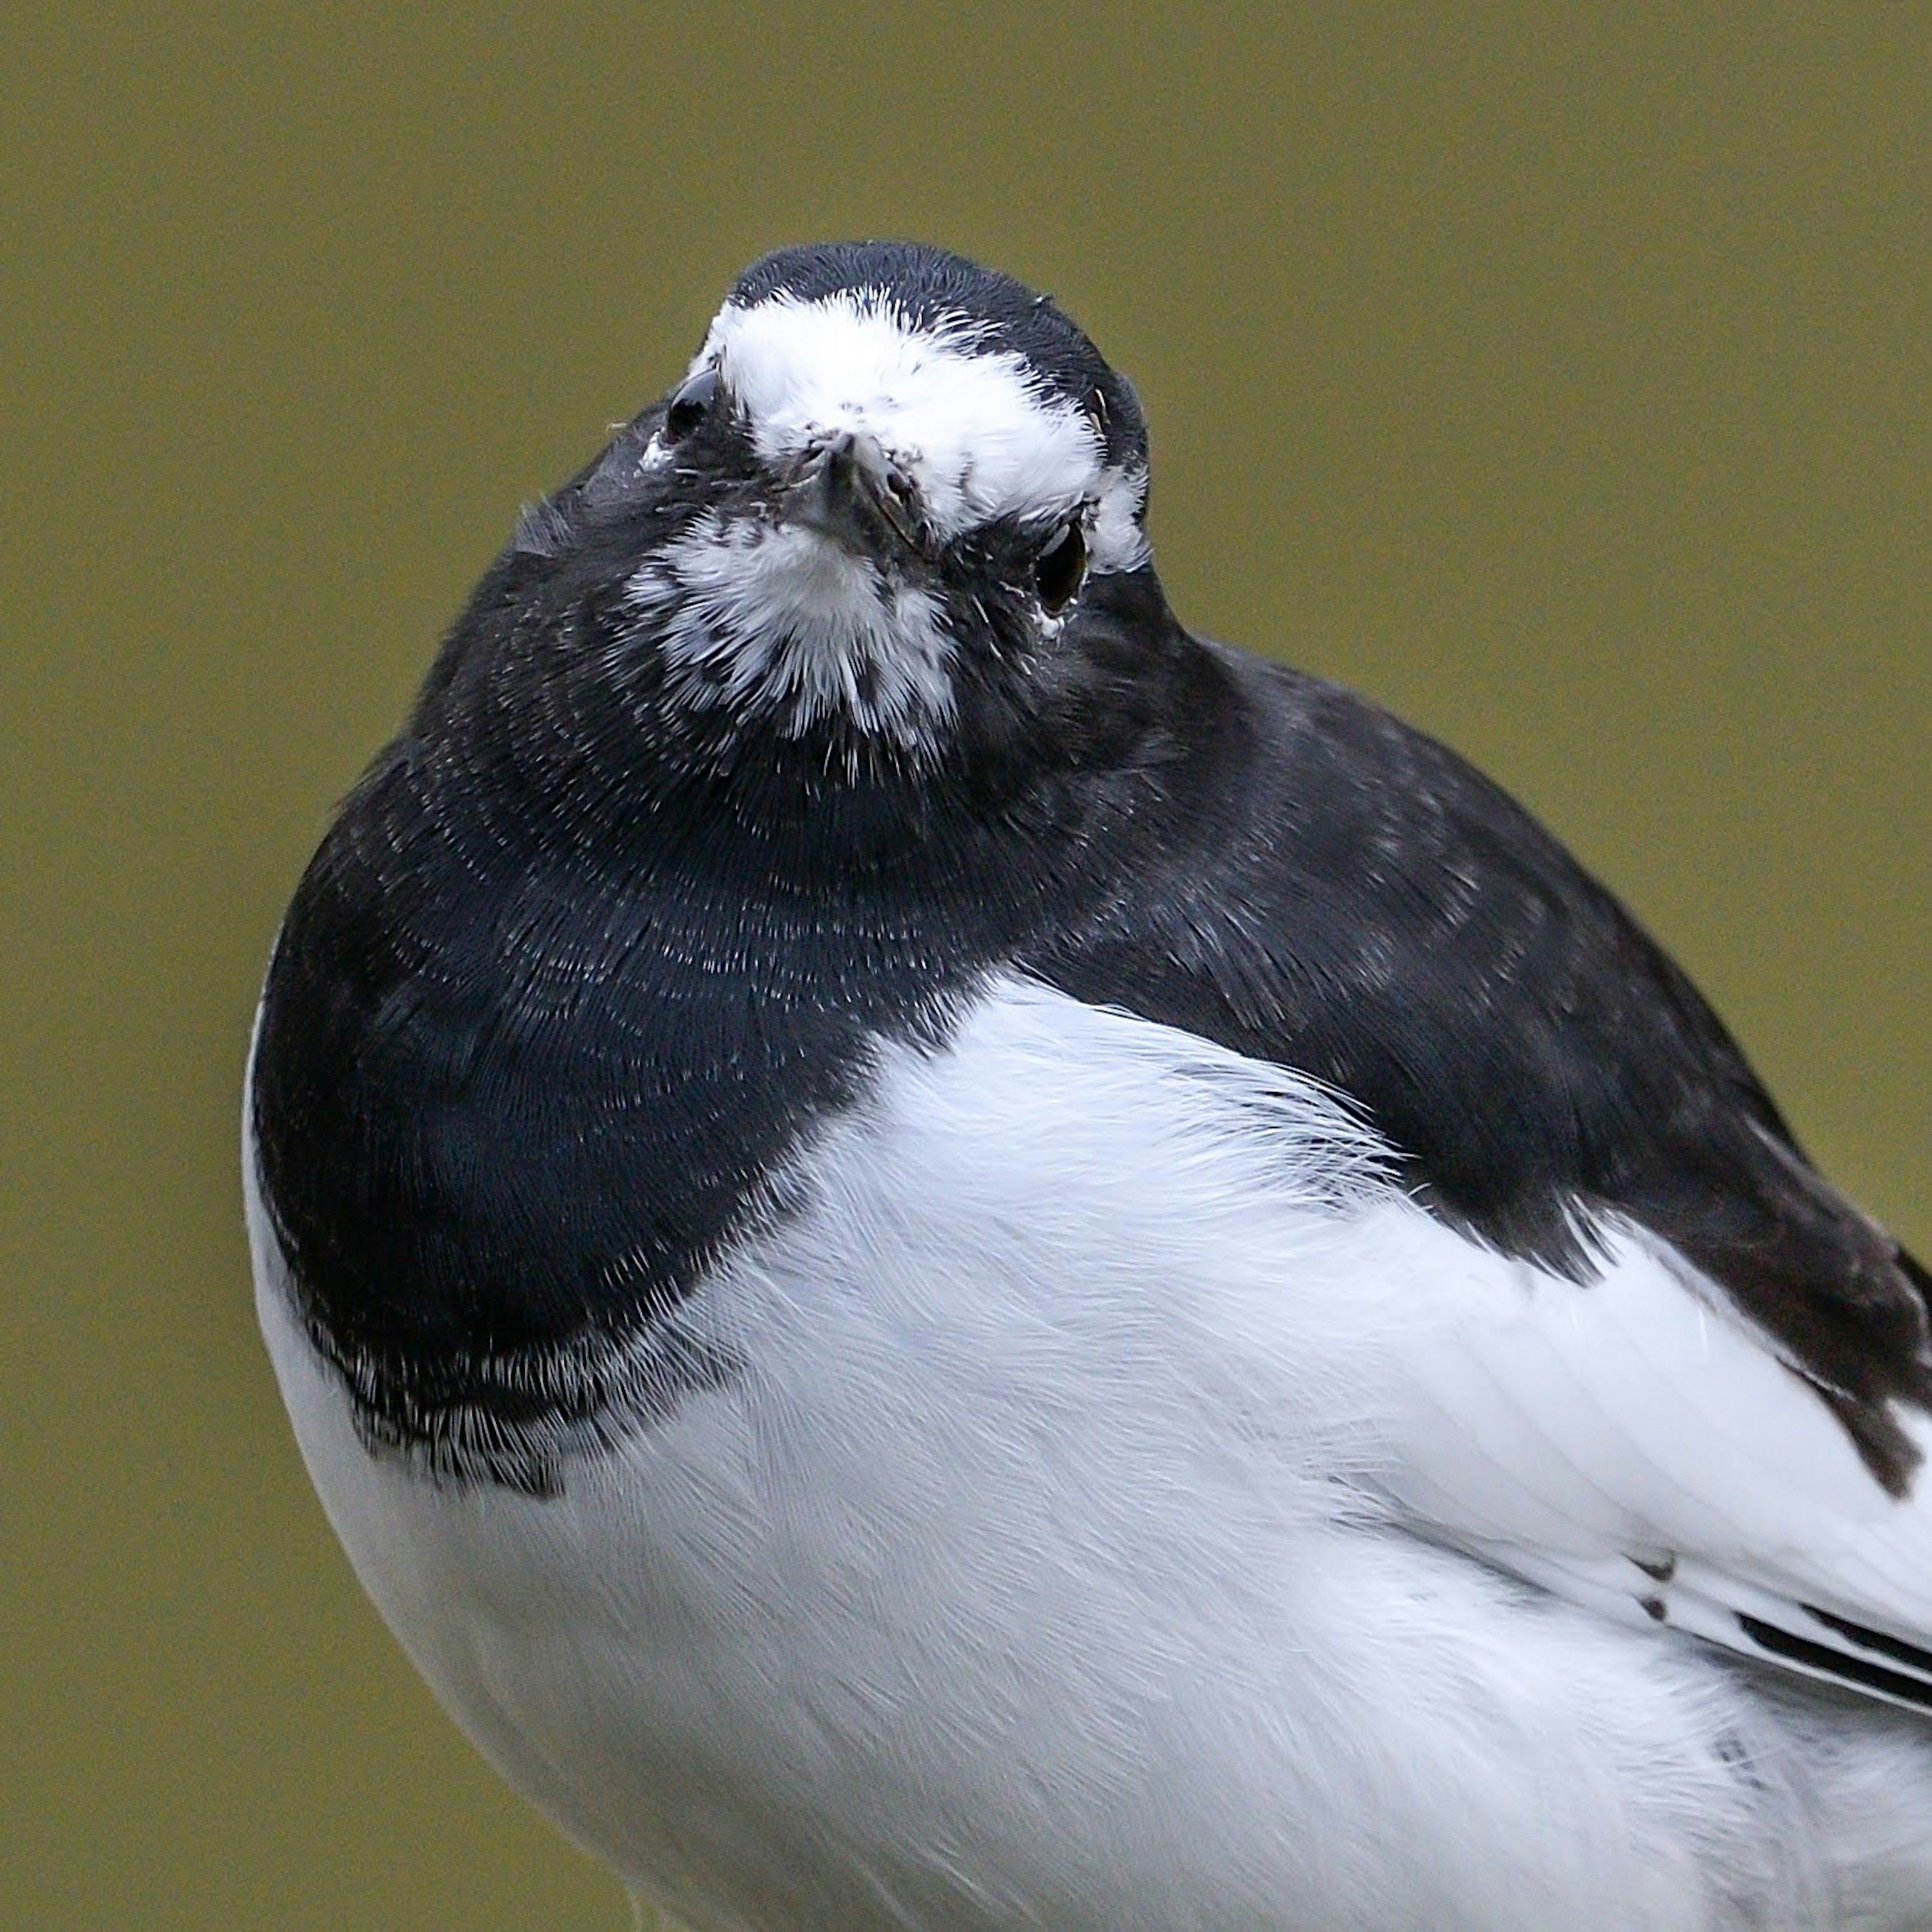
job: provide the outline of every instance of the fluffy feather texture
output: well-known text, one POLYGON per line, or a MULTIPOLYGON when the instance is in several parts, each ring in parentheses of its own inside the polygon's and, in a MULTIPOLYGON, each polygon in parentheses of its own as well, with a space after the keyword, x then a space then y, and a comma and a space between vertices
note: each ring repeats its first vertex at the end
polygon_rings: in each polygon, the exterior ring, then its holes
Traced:
POLYGON ((316 1484, 364 1580, 438 1694, 505 1773, 580 1838, 698 1928, 1256 1928, 1313 1932, 1686 1932, 1919 1925, 1932 1890, 1932 1752, 1916 1722, 1772 1682, 1702 1646, 1597 1615, 1588 1566, 1620 1564, 1628 1603, 1666 1552, 1708 1589, 1802 1590, 1922 1641, 1931 1622, 1923 1505, 1887 1498, 1808 1390, 1654 1245, 1616 1233, 1605 1280, 1588 1289, 1498 1255, 1428 1217, 1395 1189, 1377 1140, 1318 1086, 1180 1034, 1008 979, 994 983, 944 1051, 887 1047, 872 1099, 824 1127, 794 1165, 800 1210, 719 1268, 675 1318, 742 1372, 608 1454, 584 1459, 560 1497, 434 1487, 365 1450, 299 1324, 250 1166, 250 1220, 263 1324, 316 1484))
POLYGON ((657 624, 670 689, 687 706, 766 712, 794 736, 826 720, 844 718, 865 734, 885 737, 910 750, 932 742, 952 710, 952 640, 937 601, 926 589, 889 582, 871 562, 806 528, 747 518, 727 524, 707 516, 642 563, 628 580, 628 598, 641 616, 657 624))

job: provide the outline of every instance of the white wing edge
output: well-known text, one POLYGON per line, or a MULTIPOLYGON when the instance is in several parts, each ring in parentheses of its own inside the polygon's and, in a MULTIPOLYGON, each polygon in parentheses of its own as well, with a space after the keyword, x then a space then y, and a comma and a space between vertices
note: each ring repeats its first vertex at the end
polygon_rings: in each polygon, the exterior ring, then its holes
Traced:
MULTIPOLYGON (((1932 1469, 1896 1498, 1875 1480, 1820 1395, 1778 1358, 1774 1346, 1675 1251, 1634 1227, 1610 1229, 1600 1277, 1580 1285, 1483 1248, 1404 1202, 1367 1210, 1390 1293, 1406 1297, 1392 1360, 1390 1495, 1414 1528, 1563 1598, 1624 1622, 1676 1628, 1762 1663, 1920 1711, 1932 1709, 1932 1469)), ((1922 1450, 1932 1447, 1928 1418, 1902 1412, 1899 1421, 1922 1450)))

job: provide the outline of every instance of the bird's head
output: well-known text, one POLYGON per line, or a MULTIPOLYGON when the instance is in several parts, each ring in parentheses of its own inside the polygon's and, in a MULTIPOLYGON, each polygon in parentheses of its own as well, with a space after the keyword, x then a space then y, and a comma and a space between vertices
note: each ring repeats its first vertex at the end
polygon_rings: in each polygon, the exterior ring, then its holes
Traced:
POLYGON ((1145 536, 1147 431, 1132 390, 1051 300, 948 252, 910 244, 864 243, 786 248, 756 262, 733 287, 681 381, 617 433, 595 463, 525 520, 466 622, 514 650, 515 635, 548 640, 532 679, 577 687, 551 713, 590 721, 614 704, 658 754, 720 770, 773 756, 810 765, 822 778, 929 769, 975 739, 1015 740, 1054 706, 1074 707, 1096 675, 1070 643, 1085 628, 1118 659, 1124 628, 1164 614, 1145 536))

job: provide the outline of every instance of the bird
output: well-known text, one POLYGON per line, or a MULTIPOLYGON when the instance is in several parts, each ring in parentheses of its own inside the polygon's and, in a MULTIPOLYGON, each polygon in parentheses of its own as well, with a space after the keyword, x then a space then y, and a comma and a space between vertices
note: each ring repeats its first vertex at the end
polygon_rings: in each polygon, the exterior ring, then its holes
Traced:
POLYGON ((872 241, 781 248, 734 284, 682 378, 519 524, 444 640, 405 723, 336 813, 274 939, 248 1062, 242 1164, 259 1318, 302 1457, 356 1575, 440 1702, 506 1778, 646 1901, 698 1932, 1655 1932, 1932 1926, 1932 1276, 1812 1166, 1722 1022, 1630 913, 1518 804, 1451 751, 1334 682, 1190 632, 1168 606, 1148 543, 1149 432, 1136 391, 1053 299, 932 245, 872 241))

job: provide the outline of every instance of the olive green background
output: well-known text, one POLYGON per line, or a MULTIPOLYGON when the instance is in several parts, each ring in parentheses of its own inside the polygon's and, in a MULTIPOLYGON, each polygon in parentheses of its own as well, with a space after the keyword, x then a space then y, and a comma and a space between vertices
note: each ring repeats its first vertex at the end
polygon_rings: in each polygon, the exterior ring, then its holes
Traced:
POLYGON ((1138 384, 1154 427, 1158 555, 1178 607, 1197 624, 1348 679, 1454 742, 1527 797, 1677 950, 1730 1018, 1825 1165, 1919 1245, 1932 1246, 1928 731, 1932 716, 1932 17, 1920 8, 1400 7, 869 8, 800 6, 13 6, 0 67, 4 784, 4 1490, 0 1922, 10 1928, 610 1928, 628 1924, 616 1887, 501 1787, 419 1688, 359 1594, 304 1483, 254 1333, 235 1180, 236 1096, 255 982, 280 908, 334 800, 397 718, 439 634, 516 513, 679 370, 735 270, 776 242, 872 232, 938 238, 1054 290, 1138 384))

